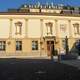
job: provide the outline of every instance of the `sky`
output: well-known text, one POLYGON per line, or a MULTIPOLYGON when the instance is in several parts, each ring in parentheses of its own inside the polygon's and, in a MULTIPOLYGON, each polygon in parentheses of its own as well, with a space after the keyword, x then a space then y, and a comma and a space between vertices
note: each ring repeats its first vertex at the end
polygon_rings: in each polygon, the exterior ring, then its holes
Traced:
POLYGON ((38 2, 40 2, 42 4, 54 2, 52 3, 57 4, 61 4, 75 6, 80 6, 80 0, 0 0, 0 11, 3 11, 1 12, 8 10, 6 9, 14 8, 18 8, 23 4, 34 4, 38 2))

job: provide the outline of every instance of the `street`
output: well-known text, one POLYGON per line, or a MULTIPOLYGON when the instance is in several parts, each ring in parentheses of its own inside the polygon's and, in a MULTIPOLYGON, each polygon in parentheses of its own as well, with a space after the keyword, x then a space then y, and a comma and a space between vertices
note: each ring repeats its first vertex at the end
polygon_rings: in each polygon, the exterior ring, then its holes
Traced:
POLYGON ((0 80, 80 80, 80 69, 79 69, 76 67, 65 64, 63 62, 59 63, 52 61, 54 60, 44 59, 0 59, 0 80))

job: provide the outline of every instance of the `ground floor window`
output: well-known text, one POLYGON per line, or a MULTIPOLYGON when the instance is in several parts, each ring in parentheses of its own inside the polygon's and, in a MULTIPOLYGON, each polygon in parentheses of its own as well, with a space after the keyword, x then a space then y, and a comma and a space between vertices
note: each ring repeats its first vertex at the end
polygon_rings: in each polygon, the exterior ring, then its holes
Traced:
POLYGON ((5 51, 6 46, 6 42, 4 41, 0 41, 0 51, 5 51))
POLYGON ((38 41, 32 41, 32 50, 38 50, 38 41))
POLYGON ((22 41, 16 41, 16 49, 17 51, 21 51, 22 49, 22 41))

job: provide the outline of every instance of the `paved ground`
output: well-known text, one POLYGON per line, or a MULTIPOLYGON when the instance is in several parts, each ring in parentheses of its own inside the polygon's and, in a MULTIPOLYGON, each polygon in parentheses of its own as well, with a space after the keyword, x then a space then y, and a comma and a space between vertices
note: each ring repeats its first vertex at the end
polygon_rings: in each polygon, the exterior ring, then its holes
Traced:
POLYGON ((65 64, 76 67, 80 70, 80 60, 62 60, 61 63, 65 64))
POLYGON ((66 64, 64 64, 64 61, 60 63, 55 62, 47 59, 26 59, 28 60, 24 59, 0 59, 0 80, 80 80, 80 70, 78 68, 71 66, 70 66, 66 64))

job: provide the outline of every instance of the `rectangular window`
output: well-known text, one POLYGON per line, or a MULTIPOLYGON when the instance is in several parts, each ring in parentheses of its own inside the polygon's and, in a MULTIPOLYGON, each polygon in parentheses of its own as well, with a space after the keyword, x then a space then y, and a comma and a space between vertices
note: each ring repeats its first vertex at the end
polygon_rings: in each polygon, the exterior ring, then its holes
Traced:
POLYGON ((22 49, 22 41, 16 41, 16 49, 17 51, 21 51, 22 49))
POLYGON ((74 28, 74 33, 76 36, 76 34, 80 35, 80 27, 78 23, 74 23, 76 24, 73 24, 74 28))
POLYGON ((49 23, 45 23, 47 31, 47 36, 48 34, 52 35, 52 31, 53 23, 51 22, 47 22, 49 23))
POLYGON ((15 34, 17 34, 15 35, 20 34, 21 36, 22 32, 22 22, 19 21, 15 23, 16 30, 15 34))
POLYGON ((6 46, 6 42, 4 41, 0 41, 0 51, 5 51, 6 46))
POLYGON ((67 29, 65 28, 67 27, 66 24, 60 24, 60 31, 62 32, 66 32, 67 29))
POLYGON ((75 34, 79 34, 79 27, 74 27, 75 34))
POLYGON ((38 41, 32 41, 32 50, 38 50, 38 41))

